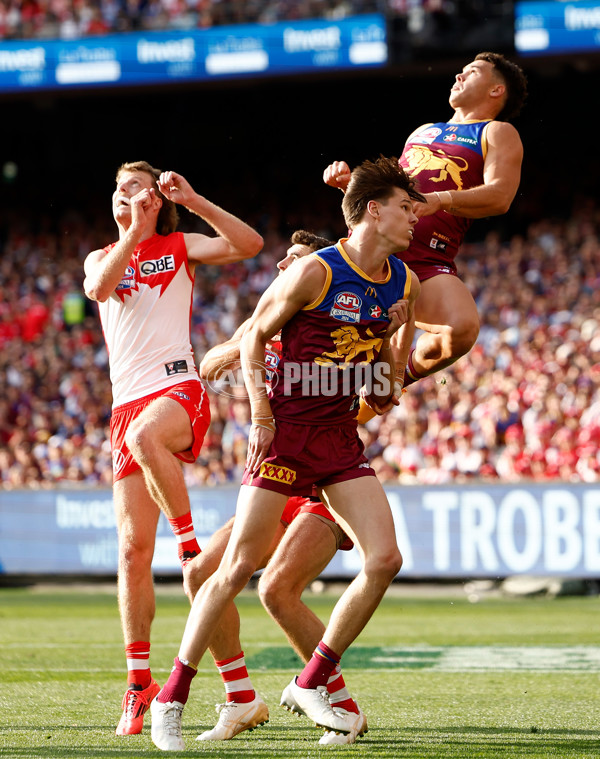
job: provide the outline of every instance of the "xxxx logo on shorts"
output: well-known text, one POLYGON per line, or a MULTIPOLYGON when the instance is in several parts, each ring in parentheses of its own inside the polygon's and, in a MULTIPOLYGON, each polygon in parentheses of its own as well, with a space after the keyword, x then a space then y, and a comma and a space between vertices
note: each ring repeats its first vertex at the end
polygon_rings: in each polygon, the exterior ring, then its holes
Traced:
POLYGON ((287 468, 263 462, 259 471, 259 476, 263 478, 285 483, 292 484, 296 478, 296 471, 287 468))

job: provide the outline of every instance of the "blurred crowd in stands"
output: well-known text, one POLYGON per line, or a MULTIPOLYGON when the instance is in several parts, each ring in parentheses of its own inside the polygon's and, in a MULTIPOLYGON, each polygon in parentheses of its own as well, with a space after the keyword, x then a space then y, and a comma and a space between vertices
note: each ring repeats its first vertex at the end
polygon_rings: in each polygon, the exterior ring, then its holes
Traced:
MULTIPOLYGON (((360 428, 366 451, 381 479, 387 483, 463 483, 478 479, 507 482, 560 480, 567 483, 600 482, 600 208, 582 203, 570 219, 533 222, 525 233, 505 240, 492 230, 482 241, 468 242, 459 258, 459 270, 478 302, 482 325, 477 346, 450 369, 410 386, 396 409, 360 428)), ((111 460, 108 436, 111 401, 107 356, 95 308, 82 294, 82 261, 86 254, 114 238, 114 225, 85 224, 76 214, 63 218, 63 230, 31 233, 24 224, 10 221, 0 242, 0 383, 0 473, 2 489, 111 485, 111 460)), ((223 268, 198 270, 193 313, 193 343, 199 359, 209 347, 228 338, 250 313, 274 274, 276 262, 283 257, 289 241, 274 229, 262 230, 267 243, 257 259, 223 268)), ((211 486, 241 481, 250 421, 249 407, 242 384, 229 384, 218 392, 211 388, 212 422, 198 463, 184 466, 189 486, 211 486)), ((333 232, 321 225, 311 230, 330 238, 333 232)))
POLYGON ((306 18, 338 18, 382 9, 387 3, 381 0, 0 0, 0 36, 4 38, 57 38, 68 39, 91 35, 143 30, 206 28, 221 25, 247 23, 269 23, 306 18))
POLYGON ((501 4, 501 0, 492 0, 484 5, 480 0, 136 0, 0 0, 0 39, 27 39, 32 38, 69 39, 120 32, 178 29, 208 28, 223 25, 254 23, 268 24, 273 22, 323 18, 333 20, 360 14, 377 12, 406 18, 411 32, 418 34, 433 24, 441 29, 458 19, 463 23, 480 22, 484 10, 488 24, 494 13, 494 6, 501 4))

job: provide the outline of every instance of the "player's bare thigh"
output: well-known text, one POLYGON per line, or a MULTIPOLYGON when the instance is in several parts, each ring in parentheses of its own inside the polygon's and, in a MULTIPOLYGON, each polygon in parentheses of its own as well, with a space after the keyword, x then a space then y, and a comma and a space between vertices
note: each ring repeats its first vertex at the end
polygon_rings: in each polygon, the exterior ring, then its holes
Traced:
POLYGON ((281 525, 280 519, 288 496, 265 489, 243 484, 240 488, 233 527, 231 534, 219 571, 240 563, 252 566, 256 569, 264 566, 263 561, 268 556, 281 525))
POLYGON ((191 422, 187 411, 176 401, 171 398, 159 397, 151 402, 132 423, 127 433, 127 437, 141 435, 163 446, 173 453, 176 453, 187 450, 192 446, 193 438, 191 422))
MULTIPOLYGON (((187 581, 194 595, 213 572, 217 570, 224 554, 232 532, 235 517, 231 517, 226 523, 213 534, 200 553, 186 564, 188 576, 187 581)), ((258 567, 259 569, 265 566, 276 549, 285 533, 285 528, 280 521, 271 545, 258 567)))
POLYGON ((365 476, 323 487, 323 495, 341 527, 355 542, 364 559, 369 556, 386 558, 394 555, 398 552, 394 523, 389 503, 379 480, 372 476, 365 476))
POLYGON ((276 580, 279 589, 286 588, 291 592, 301 591, 325 569, 337 551, 339 540, 336 530, 341 530, 334 522, 327 523, 326 519, 310 513, 302 513, 292 521, 268 563, 261 579, 261 584, 265 586, 276 580))
POLYGON ((233 516, 228 522, 216 531, 202 549, 201 553, 186 564, 187 582, 193 596, 211 574, 217 569, 224 553, 233 527, 233 516))
POLYGON ((416 326, 427 331, 439 333, 450 327, 461 330, 468 324, 479 329, 479 318, 475 302, 469 290, 458 276, 446 274, 440 274, 421 282, 420 293, 415 304, 415 310, 416 326))

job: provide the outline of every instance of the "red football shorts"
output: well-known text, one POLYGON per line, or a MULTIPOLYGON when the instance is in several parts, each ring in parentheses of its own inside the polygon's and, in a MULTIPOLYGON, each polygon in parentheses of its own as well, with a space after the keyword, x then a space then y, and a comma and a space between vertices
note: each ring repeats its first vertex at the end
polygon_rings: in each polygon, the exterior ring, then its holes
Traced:
POLYGON ((290 497, 296 495, 304 496, 312 491, 313 485, 321 487, 366 476, 376 476, 364 455, 364 447, 357 432, 356 422, 335 426, 316 426, 302 425, 277 419, 275 435, 268 455, 257 472, 251 473, 246 469, 241 483, 274 491, 290 497))
POLYGON ((319 500, 314 497, 305 497, 295 496, 288 499, 280 521, 287 528, 295 518, 301 514, 311 514, 322 520, 331 524, 333 533, 338 543, 338 550, 351 550, 355 544, 346 534, 337 523, 328 508, 319 500))
POLYGON ((179 403, 187 412, 192 426, 193 440, 192 447, 188 450, 175 453, 176 457, 187 463, 193 463, 198 456, 207 430, 210 423, 210 411, 208 394, 200 381, 188 381, 170 387, 155 393, 119 406, 114 409, 111 416, 110 429, 113 466, 113 482, 119 480, 141 468, 134 459, 125 442, 125 436, 129 426, 151 402, 160 397, 171 398, 179 403))

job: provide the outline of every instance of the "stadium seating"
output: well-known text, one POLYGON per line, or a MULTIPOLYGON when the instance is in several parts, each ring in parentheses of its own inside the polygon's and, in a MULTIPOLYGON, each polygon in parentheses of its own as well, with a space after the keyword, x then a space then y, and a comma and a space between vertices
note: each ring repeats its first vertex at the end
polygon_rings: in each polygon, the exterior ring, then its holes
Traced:
MULTIPOLYGON (((505 240, 494 229, 482 240, 466 244, 459 259, 460 269, 478 304, 481 320, 480 338, 470 354, 442 373, 411 386, 397 409, 368 423, 361 431, 369 457, 383 482, 432 484, 475 480, 593 482, 600 481, 600 279, 597 263, 600 258, 599 210, 589 203, 569 218, 535 221, 524 233, 505 240)), ((72 234, 30 233, 15 221, 0 242, 0 377, 4 391, 0 404, 0 487, 4 489, 111 485, 111 463, 108 434, 111 401, 106 352, 94 305, 82 298, 82 263, 86 253, 113 238, 114 230, 109 219, 105 228, 83 224, 74 213, 63 221, 72 234)), ((270 226, 264 251, 256 259, 198 277, 193 315, 193 340, 198 359, 211 346, 226 339, 249 314, 270 281, 288 242, 270 226)), ((240 482, 251 415, 242 388, 237 398, 211 392, 212 423, 198 463, 186 466, 186 478, 191 487, 240 482)), ((331 237, 331 228, 314 230, 331 237)), ((309 209, 302 220, 309 225, 309 209)))

